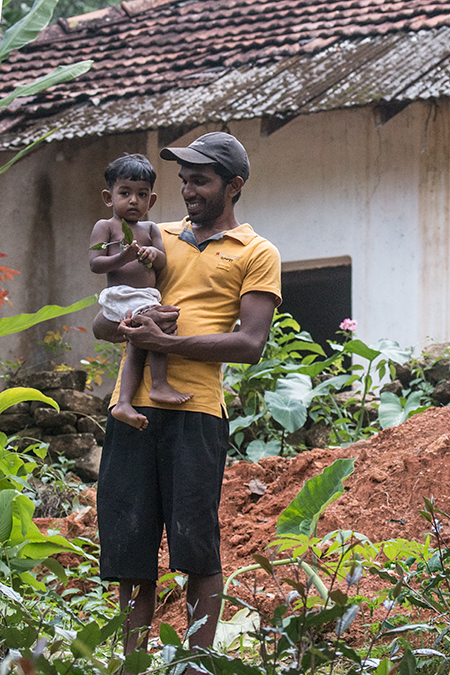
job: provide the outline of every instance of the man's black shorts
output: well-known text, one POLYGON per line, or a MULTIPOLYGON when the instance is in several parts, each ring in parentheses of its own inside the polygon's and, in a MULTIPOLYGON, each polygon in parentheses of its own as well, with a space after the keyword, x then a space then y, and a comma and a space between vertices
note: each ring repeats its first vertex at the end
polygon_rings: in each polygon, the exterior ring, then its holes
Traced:
POLYGON ((101 463, 98 490, 98 517, 101 548, 100 568, 102 580, 118 580, 122 578, 158 580, 158 555, 164 524, 166 528, 170 554, 170 568, 201 575, 221 573, 218 510, 224 468, 228 444, 228 421, 205 413, 140 407, 136 409, 149 418, 149 426, 142 432, 109 416, 101 463))

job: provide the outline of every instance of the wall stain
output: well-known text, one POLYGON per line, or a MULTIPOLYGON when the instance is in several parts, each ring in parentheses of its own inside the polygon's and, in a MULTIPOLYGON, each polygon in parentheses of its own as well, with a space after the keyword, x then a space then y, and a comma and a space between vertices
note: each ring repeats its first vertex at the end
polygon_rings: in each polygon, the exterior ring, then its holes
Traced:
POLYGON ((427 334, 440 341, 450 339, 449 303, 450 299, 450 253, 449 249, 450 207, 450 168, 449 159, 450 133, 448 121, 449 105, 445 102, 435 109, 435 115, 430 118, 430 109, 424 108, 424 128, 426 136, 426 143, 420 158, 419 207, 419 228, 422 252, 420 316, 424 326, 429 327, 427 334))
MULTIPOLYGON (((26 277, 26 294, 24 306, 26 312, 35 312, 45 305, 56 303, 57 293, 57 287, 62 283, 56 278, 55 241, 52 217, 53 193, 51 181, 48 173, 43 173, 37 177, 35 185, 35 195, 33 201, 35 207, 29 243, 25 258, 25 268, 21 271, 26 277)), ((26 366, 46 365, 47 357, 44 348, 37 348, 37 341, 42 340, 46 332, 55 328, 55 322, 50 321, 33 327, 22 334, 20 342, 20 352, 25 358, 26 366)))

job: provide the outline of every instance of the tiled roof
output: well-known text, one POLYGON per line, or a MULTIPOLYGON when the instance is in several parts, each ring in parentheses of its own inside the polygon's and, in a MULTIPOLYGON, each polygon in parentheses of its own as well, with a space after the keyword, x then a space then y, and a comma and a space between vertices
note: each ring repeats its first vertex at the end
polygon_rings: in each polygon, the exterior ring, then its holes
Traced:
POLYGON ((326 2, 318 0, 133 0, 120 5, 63 21, 43 31, 35 42, 12 55, 1 66, 0 96, 8 94, 17 86, 44 75, 57 66, 89 58, 95 62, 90 71, 82 77, 33 96, 17 100, 0 114, 0 148, 28 143, 63 120, 67 124, 55 137, 68 137, 180 125, 188 128, 209 120, 224 121, 269 116, 288 119, 299 114, 381 100, 405 101, 423 97, 450 95, 450 1, 400 0, 346 0, 326 2))

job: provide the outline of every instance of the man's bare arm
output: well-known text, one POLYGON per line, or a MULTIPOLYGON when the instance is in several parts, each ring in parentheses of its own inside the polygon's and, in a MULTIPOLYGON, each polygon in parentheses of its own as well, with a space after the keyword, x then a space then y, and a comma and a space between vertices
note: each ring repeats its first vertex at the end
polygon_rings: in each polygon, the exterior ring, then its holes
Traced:
MULTIPOLYGON (((113 343, 122 342, 126 339, 121 328, 121 324, 106 319, 101 310, 95 318, 93 324, 93 333, 96 338, 113 343)), ((177 328, 177 322, 179 314, 179 308, 174 306, 165 305, 163 306, 155 307, 148 311, 148 315, 152 317, 154 323, 164 332, 168 334, 175 333, 177 328)))
POLYGON ((151 351, 177 354, 195 360, 225 362, 258 363, 268 336, 276 302, 275 296, 269 293, 254 291, 244 294, 241 300, 240 319, 240 330, 232 333, 188 336, 165 335, 152 320, 144 316, 137 316, 132 320, 141 325, 136 328, 131 327, 128 320, 122 321, 119 326, 122 333, 134 346, 151 351))

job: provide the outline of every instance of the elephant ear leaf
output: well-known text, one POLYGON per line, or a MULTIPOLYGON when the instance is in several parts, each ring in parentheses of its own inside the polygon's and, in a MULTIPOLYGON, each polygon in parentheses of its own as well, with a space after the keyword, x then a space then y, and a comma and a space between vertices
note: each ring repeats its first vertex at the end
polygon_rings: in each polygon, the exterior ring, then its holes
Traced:
POLYGON ((133 236, 133 232, 124 219, 122 219, 122 229, 124 236, 125 243, 129 245, 133 242, 134 237, 133 236))
POLYGON ((277 534, 284 534, 291 533, 309 536, 313 533, 320 517, 328 505, 344 493, 343 481, 353 472, 355 459, 338 459, 320 474, 308 480, 292 502, 281 514, 277 523, 277 534))

